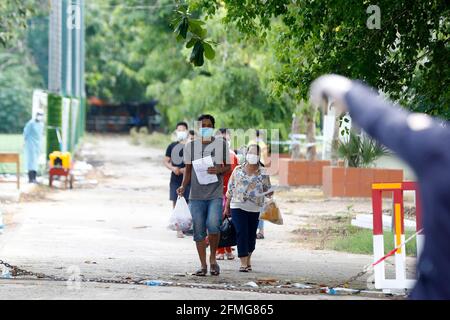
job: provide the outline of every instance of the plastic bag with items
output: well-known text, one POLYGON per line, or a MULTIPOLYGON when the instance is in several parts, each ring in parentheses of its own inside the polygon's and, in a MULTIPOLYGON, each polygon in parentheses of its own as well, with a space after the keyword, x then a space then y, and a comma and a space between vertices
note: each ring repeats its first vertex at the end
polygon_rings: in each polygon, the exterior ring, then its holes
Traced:
POLYGON ((259 219, 265 220, 273 223, 279 225, 283 225, 283 219, 279 208, 273 199, 270 199, 270 200, 266 202, 261 210, 259 219))
POLYGON ((184 197, 178 197, 176 204, 171 217, 170 216, 169 224, 168 228, 175 231, 179 230, 183 231, 187 231, 191 229, 192 225, 192 217, 187 203, 184 197))

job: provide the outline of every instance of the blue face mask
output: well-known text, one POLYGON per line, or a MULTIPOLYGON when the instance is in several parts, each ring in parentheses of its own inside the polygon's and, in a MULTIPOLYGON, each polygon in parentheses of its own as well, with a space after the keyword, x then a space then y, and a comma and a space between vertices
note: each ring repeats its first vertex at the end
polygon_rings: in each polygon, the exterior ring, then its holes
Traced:
POLYGON ((206 127, 202 127, 201 129, 200 127, 200 132, 199 132, 201 137, 205 138, 209 138, 212 137, 213 133, 214 133, 214 129, 212 128, 206 127))

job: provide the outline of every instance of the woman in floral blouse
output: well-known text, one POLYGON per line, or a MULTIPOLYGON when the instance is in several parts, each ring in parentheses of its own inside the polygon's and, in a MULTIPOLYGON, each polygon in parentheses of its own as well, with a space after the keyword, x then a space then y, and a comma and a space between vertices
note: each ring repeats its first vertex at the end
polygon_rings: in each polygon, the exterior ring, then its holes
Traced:
MULTIPOLYGON (((225 214, 229 217, 231 212, 232 220, 236 230, 237 239, 238 257, 240 258, 241 264, 239 271, 244 272, 252 271, 251 260, 251 256, 255 248, 256 240, 256 233, 259 220, 260 211, 264 204, 264 193, 268 192, 271 187, 270 178, 260 161, 260 157, 261 151, 258 145, 254 144, 247 147, 246 160, 242 165, 235 168, 231 176, 228 187, 227 198, 227 202, 225 208, 225 214)), ((267 196, 272 196, 274 192, 269 192, 267 196)))

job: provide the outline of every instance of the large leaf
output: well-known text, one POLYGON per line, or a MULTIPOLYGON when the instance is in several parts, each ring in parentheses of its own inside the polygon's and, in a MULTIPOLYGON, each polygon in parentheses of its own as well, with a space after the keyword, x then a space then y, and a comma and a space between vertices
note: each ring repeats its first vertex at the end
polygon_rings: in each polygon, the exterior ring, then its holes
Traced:
POLYGON ((203 42, 204 51, 205 53, 205 57, 210 60, 213 60, 215 56, 215 51, 209 43, 203 42))
POLYGON ((195 44, 190 57, 190 62, 194 64, 196 66, 202 66, 204 63, 204 48, 203 43, 202 41, 198 39, 195 44))

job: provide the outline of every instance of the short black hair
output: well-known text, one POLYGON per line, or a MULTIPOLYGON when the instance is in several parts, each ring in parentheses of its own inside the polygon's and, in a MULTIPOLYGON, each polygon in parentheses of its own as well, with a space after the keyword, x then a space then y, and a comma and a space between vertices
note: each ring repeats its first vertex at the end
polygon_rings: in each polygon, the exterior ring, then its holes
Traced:
POLYGON ((227 128, 220 128, 218 131, 222 134, 226 134, 228 130, 227 128))
POLYGON ((186 122, 182 121, 180 122, 178 122, 176 126, 176 128, 179 126, 185 126, 186 129, 188 129, 188 124, 186 122))
POLYGON ((214 129, 215 125, 215 120, 213 116, 209 114, 201 114, 203 115, 199 116, 198 121, 201 121, 205 119, 209 119, 212 123, 214 129))
POLYGON ((191 129, 190 131, 189 129, 189 134, 191 135, 195 135, 195 131, 191 129))
POLYGON ((256 137, 259 137, 260 135, 260 131, 258 128, 256 131, 256 137))

